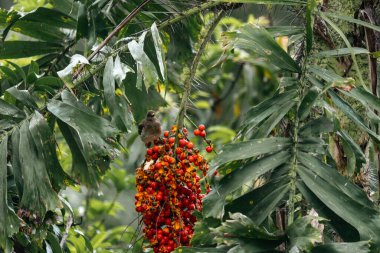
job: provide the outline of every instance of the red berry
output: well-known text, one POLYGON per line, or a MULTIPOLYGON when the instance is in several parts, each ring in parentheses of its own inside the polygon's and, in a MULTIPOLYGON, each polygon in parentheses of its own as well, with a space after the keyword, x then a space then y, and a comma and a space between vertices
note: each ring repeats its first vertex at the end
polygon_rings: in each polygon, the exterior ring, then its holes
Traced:
POLYGON ((162 168, 162 166, 161 162, 159 162, 155 163, 155 167, 154 165, 155 169, 157 169, 158 170, 162 168))
POLYGON ((204 130, 200 132, 199 136, 203 137, 203 139, 206 135, 206 131, 204 130))
POLYGON ((175 142, 175 138, 174 137, 170 137, 169 139, 169 143, 172 144, 175 142))
POLYGON ((184 147, 186 145, 187 141, 184 139, 180 139, 179 141, 179 145, 180 147, 184 147))
POLYGON ((199 136, 201 132, 199 129, 195 129, 194 131, 194 135, 197 136, 199 136))
POLYGON ((213 147, 211 146, 207 146, 206 149, 207 152, 209 153, 213 151, 213 147))
POLYGON ((169 135, 169 131, 165 131, 164 133, 164 137, 167 138, 169 135))
POLYGON ((158 153, 160 148, 158 147, 160 146, 154 146, 153 148, 153 152, 158 153))
POLYGON ((176 154, 181 154, 183 150, 182 148, 177 147, 176 150, 176 154))
POLYGON ((153 150, 149 148, 147 150, 147 154, 150 155, 154 154, 153 153, 153 150))
POLYGON ((194 146, 195 145, 191 142, 189 142, 188 141, 187 146, 188 149, 192 149, 194 146))
POLYGON ((199 131, 200 130, 201 131, 205 130, 205 125, 201 124, 198 126, 199 131))

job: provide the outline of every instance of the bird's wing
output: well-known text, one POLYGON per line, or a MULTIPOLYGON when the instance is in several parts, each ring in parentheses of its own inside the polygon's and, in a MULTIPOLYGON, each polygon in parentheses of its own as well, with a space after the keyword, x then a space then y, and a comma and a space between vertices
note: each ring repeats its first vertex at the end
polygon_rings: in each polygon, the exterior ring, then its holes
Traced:
POLYGON ((140 136, 144 127, 144 121, 142 122, 138 125, 138 133, 140 136))

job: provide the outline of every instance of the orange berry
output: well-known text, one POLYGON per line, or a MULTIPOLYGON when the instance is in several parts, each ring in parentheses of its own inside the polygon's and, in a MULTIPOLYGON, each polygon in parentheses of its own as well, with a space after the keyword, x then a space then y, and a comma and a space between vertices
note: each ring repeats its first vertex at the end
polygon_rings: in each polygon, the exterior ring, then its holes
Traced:
POLYGON ((194 131, 194 135, 197 136, 199 136, 201 132, 199 129, 195 129, 194 131))

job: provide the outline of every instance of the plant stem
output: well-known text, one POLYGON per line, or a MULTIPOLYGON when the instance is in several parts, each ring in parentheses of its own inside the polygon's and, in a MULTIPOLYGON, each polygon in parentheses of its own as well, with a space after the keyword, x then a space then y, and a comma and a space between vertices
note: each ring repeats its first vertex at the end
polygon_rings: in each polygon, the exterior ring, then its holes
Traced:
POLYGON ((287 226, 290 226, 294 222, 295 210, 295 198, 297 191, 296 187, 297 173, 297 163, 298 163, 297 159, 298 147, 299 137, 298 133, 299 133, 300 120, 298 116, 298 112, 305 92, 305 84, 306 72, 308 57, 306 53, 303 60, 303 66, 301 74, 299 78, 300 86, 299 85, 298 99, 295 117, 294 129, 293 134, 293 146, 292 155, 293 155, 289 174, 290 180, 290 186, 288 204, 288 209, 287 226))
POLYGON ((184 118, 185 118, 187 102, 188 102, 191 91, 191 83, 194 77, 201 58, 208 42, 210 41, 212 34, 217 25, 220 21, 224 15, 224 11, 220 11, 215 17, 203 38, 201 40, 199 49, 194 58, 188 75, 184 82, 184 93, 181 101, 178 118, 177 123, 177 128, 176 143, 178 140, 178 134, 179 130, 183 128, 184 118))

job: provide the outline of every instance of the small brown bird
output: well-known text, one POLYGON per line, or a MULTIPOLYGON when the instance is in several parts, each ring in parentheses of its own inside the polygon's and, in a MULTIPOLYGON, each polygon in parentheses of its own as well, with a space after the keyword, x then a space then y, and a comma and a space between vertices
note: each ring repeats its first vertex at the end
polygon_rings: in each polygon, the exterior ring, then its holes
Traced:
POLYGON ((140 136, 142 141, 144 142, 147 147, 150 147, 152 143, 156 140, 158 140, 161 134, 161 125, 157 118, 155 116, 155 112, 151 110, 147 112, 146 119, 144 119, 138 126, 138 132, 140 136))

